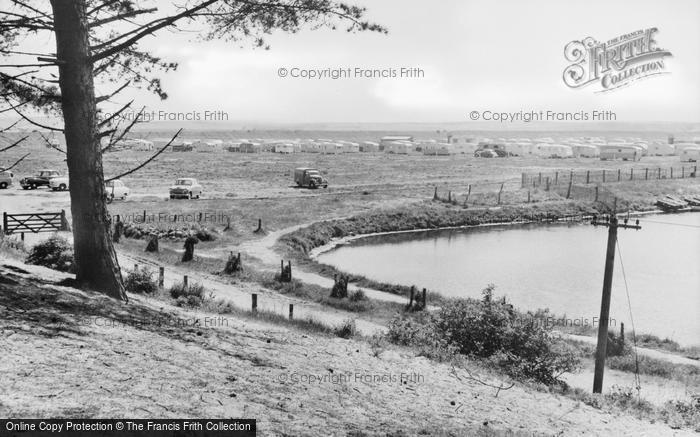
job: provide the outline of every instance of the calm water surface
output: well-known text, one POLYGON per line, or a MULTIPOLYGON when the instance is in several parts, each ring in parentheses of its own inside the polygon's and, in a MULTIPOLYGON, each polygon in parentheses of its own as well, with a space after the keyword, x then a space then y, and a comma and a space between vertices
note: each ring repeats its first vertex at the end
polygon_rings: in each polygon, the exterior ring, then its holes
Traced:
MULTIPOLYGON (((558 315, 566 315, 567 319, 592 324, 599 314, 606 246, 607 229, 586 224, 558 224, 554 225, 522 225, 406 233, 362 238, 319 256, 318 260, 347 272, 363 275, 378 281, 425 287, 451 297, 479 297, 482 289, 489 283, 496 284, 496 294, 505 295, 517 306, 523 309, 548 308, 558 315)), ((611 307, 611 317, 617 327, 623 321, 627 330, 632 329, 620 259, 623 263, 629 288, 632 312, 637 331, 671 338, 684 345, 700 344, 700 212, 670 215, 653 215, 639 217, 643 230, 620 230, 618 234, 619 248, 616 258, 611 307)))

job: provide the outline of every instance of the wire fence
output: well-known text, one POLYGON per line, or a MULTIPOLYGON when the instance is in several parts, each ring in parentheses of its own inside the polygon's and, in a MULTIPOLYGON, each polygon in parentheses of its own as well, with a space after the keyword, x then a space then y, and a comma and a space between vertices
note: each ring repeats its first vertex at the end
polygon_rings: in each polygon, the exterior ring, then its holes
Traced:
POLYGON ((521 188, 536 187, 544 187, 548 189, 552 186, 575 184, 594 184, 649 180, 674 179, 693 178, 697 177, 697 165, 683 165, 676 167, 632 167, 624 169, 577 170, 530 173, 522 173, 521 182, 521 188))

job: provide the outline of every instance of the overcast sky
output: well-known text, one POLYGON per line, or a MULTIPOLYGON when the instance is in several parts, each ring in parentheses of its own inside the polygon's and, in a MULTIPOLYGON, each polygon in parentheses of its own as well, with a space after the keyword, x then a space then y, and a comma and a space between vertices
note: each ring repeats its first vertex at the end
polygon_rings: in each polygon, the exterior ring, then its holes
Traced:
POLYGON ((462 0, 430 2, 410 0, 356 0, 368 8, 367 17, 388 27, 389 34, 366 33, 352 34, 324 29, 291 34, 277 33, 268 38, 272 50, 266 51, 223 42, 187 42, 193 36, 162 33, 141 43, 157 55, 180 63, 179 69, 162 77, 169 99, 162 102, 144 91, 136 94, 138 104, 170 112, 225 110, 232 121, 269 122, 464 122, 471 110, 517 111, 521 110, 588 111, 595 109, 616 111, 618 122, 657 121, 700 122, 700 0, 587 1, 537 0, 462 0), (648 27, 657 27, 656 44, 674 54, 665 60, 669 74, 652 77, 613 92, 595 93, 593 88, 570 89, 562 82, 562 73, 568 63, 564 57, 564 47, 568 42, 590 36, 601 41, 648 27), (424 71, 424 78, 310 80, 278 77, 279 68, 386 68, 417 67, 424 71))

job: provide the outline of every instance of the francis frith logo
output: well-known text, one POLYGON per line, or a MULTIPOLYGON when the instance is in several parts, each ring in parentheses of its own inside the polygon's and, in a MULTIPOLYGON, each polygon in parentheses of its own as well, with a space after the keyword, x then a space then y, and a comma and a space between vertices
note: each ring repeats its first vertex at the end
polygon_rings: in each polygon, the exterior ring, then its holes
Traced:
POLYGON ((622 35, 604 42, 599 42, 591 37, 572 41, 566 45, 564 52, 567 61, 572 63, 564 69, 563 78, 566 85, 571 88, 580 88, 588 85, 597 84, 600 88, 597 92, 611 91, 628 85, 637 80, 660 74, 668 73, 664 58, 672 54, 668 51, 657 46, 655 38, 658 28, 649 28, 622 35))

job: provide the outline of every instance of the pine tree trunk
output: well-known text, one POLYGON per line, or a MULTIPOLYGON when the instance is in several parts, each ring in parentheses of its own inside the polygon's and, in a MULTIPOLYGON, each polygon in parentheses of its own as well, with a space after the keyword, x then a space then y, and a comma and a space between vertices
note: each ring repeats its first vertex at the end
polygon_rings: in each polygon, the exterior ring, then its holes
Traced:
POLYGON ((127 300, 118 262, 110 234, 110 223, 105 201, 105 193, 100 140, 98 136, 97 116, 92 64, 90 58, 86 9, 86 0, 51 0, 53 11, 59 69, 59 82, 62 99, 62 111, 64 120, 73 228, 76 279, 79 286, 96 290, 118 299, 127 300))

